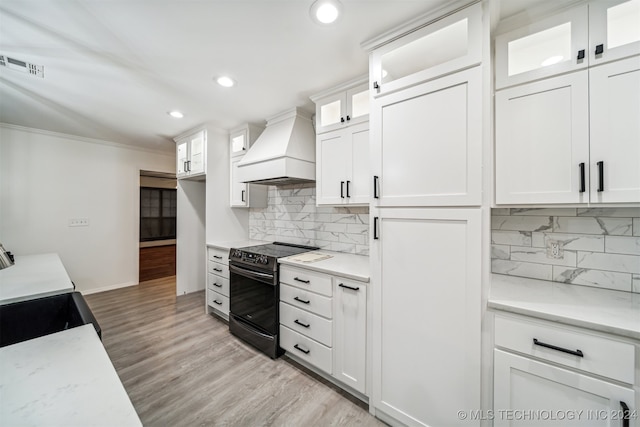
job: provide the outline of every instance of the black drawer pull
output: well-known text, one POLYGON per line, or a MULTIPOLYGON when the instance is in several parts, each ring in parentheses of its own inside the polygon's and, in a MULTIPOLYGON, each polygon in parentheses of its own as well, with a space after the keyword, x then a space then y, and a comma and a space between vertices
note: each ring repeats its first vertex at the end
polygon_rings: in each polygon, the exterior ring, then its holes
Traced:
POLYGON ((620 405, 622 409, 622 418, 623 424, 622 422, 622 427, 629 427, 630 425, 629 421, 631 417, 631 413, 628 406, 625 402, 621 401, 620 400, 620 405))
POLYGON ((212 269, 217 272, 222 272, 222 269, 214 268, 212 269))
POLYGON ((214 300, 213 302, 218 305, 222 305, 222 302, 218 301, 219 300, 214 300))
POLYGON ((213 258, 220 259, 222 259, 222 256, 214 255, 213 254, 213 258))
POLYGON ((533 343, 536 345, 547 348, 562 352, 580 357, 584 357, 583 351, 579 350, 571 350, 549 344, 544 343, 535 338, 533 338, 533 343))
POLYGON ((303 323, 296 319, 295 321, 294 319, 294 323, 298 324, 299 325, 304 327, 305 328, 309 328, 310 326, 310 324, 307 324, 303 323))
POLYGON ((295 346, 294 344, 294 348, 306 354, 309 354, 310 352, 310 350, 307 350, 300 347, 296 344, 295 346))
POLYGON ((600 45, 597 45, 595 50, 595 54, 598 55, 602 54, 604 50, 603 48, 603 44, 598 44, 600 45))
POLYGON ((222 285, 215 282, 214 281, 213 286, 215 286, 221 288, 222 286, 222 285))
POLYGON ((585 170, 585 163, 581 163, 579 164, 580 174, 580 185, 579 192, 583 194, 586 190, 585 170))
POLYGON ((296 296, 295 298, 294 296, 294 300, 295 300, 302 303, 306 304, 310 304, 310 300, 306 300, 300 299, 300 298, 296 296))
POLYGON ((581 60, 585 58, 585 50, 583 49, 578 51, 577 60, 581 60))
POLYGON ((306 280, 300 279, 297 277, 295 277, 294 280, 302 283, 309 284, 310 282, 310 280, 306 280))
POLYGON ((341 283, 337 286, 348 289, 355 291, 359 291, 359 287, 353 287, 345 285, 342 283, 341 283))
POLYGON ((598 182, 598 186, 597 191, 599 192, 603 192, 604 190, 604 163, 603 161, 599 161, 598 163, 597 161, 598 171, 598 178, 599 176, 598 182))

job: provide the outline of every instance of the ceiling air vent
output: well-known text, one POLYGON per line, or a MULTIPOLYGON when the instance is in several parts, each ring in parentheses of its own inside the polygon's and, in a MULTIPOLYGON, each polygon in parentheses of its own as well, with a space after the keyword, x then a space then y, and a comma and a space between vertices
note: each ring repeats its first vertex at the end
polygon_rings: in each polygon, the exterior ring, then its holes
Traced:
POLYGON ((6 67, 6 68, 26 73, 35 76, 39 77, 44 78, 44 66, 37 65, 29 63, 4 55, 0 55, 0 66, 6 67))

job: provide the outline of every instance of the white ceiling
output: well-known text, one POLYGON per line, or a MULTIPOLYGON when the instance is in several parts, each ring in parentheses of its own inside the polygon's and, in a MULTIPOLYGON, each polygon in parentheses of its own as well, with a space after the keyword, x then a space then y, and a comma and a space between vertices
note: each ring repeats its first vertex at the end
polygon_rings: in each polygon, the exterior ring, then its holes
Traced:
MULTIPOLYGON (((245 122, 264 123, 265 118, 294 106, 314 110, 309 95, 367 73, 368 57, 359 44, 438 6, 448 0, 343 0, 343 17, 333 26, 323 27, 311 21, 309 15, 310 0, 0 0, 0 53, 45 67, 43 79, 0 67, 0 122, 157 149, 174 150, 173 137, 189 129, 207 122, 226 131, 245 122), (229 90, 218 86, 212 78, 227 73, 239 83, 229 90), (184 112, 185 117, 177 121, 166 114, 172 108, 184 112)), ((536 0, 502 0, 529 3, 536 0)))

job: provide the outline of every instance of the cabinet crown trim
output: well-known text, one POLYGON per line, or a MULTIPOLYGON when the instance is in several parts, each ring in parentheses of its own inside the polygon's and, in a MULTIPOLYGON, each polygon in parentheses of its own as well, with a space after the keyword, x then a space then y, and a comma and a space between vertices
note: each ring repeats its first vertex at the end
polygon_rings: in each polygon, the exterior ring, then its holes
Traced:
POLYGON ((365 83, 368 83, 369 78, 369 74, 366 74, 332 87, 316 94, 312 95, 309 99, 315 103, 323 98, 352 88, 365 83))

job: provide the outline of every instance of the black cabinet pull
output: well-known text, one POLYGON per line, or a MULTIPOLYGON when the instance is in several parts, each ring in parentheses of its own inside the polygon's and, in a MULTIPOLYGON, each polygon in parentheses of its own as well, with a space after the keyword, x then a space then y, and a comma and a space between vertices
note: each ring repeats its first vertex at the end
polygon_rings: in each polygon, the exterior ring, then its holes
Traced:
POLYGON ((350 198, 350 181, 346 181, 346 197, 349 198, 350 198))
POLYGON ((297 319, 293 321, 295 322, 293 323, 295 323, 303 327, 308 328, 310 327, 310 324, 306 324, 301 322, 297 319))
POLYGON ((307 350, 300 347, 296 344, 295 343, 294 348, 306 354, 309 354, 310 352, 310 350, 307 350))
POLYGON ((189 159, 186 163, 186 167, 187 169, 185 170, 190 171, 191 171, 191 170, 190 166, 191 162, 189 159))
POLYGON ((346 118, 347 121, 350 121, 351 119, 349 115, 347 115, 346 118))
POLYGON ((603 192, 604 190, 604 163, 603 161, 599 161, 598 163, 597 161, 598 171, 598 187, 597 191, 599 192, 603 192))
POLYGON ((602 54, 604 50, 603 48, 603 44, 598 44, 600 45, 597 45, 595 50, 595 54, 598 55, 602 54))
POLYGON ((344 117, 341 117, 340 121, 341 119, 341 123, 344 123, 345 121, 344 117))
POLYGON ((536 345, 547 348, 566 353, 580 357, 584 357, 583 351, 579 350, 571 350, 549 344, 544 343, 535 338, 533 338, 533 342, 535 346, 536 345))
POLYGON ((373 82, 373 87, 374 89, 378 89, 380 88, 378 82, 376 81, 373 82))
POLYGON ((187 167, 187 163, 185 160, 183 163, 183 172, 187 172, 188 171, 187 167))
POLYGON ((222 256, 214 255, 213 254, 213 258, 220 259, 222 259, 222 256))
POLYGON ((294 277, 294 280, 302 283, 309 284, 310 282, 310 280, 304 280, 297 277, 294 277))
POLYGON ((378 176, 374 176, 373 179, 373 195, 374 199, 378 199, 379 198, 378 187, 378 182, 379 178, 378 176))
POLYGON ((345 182, 343 181, 342 180, 340 184, 341 188, 340 193, 341 194, 341 198, 345 198, 344 193, 344 186, 345 182))
POLYGON ((217 268, 213 268, 214 271, 218 272, 222 272, 222 270, 217 268))
POLYGON ((218 301, 219 300, 214 300, 213 302, 218 305, 222 305, 222 302, 218 301))
POLYGON ((580 183, 579 192, 583 194, 586 190, 585 171, 585 163, 581 163, 579 164, 580 174, 580 183))
POLYGON ((581 60, 585 58, 585 50, 583 49, 578 51, 577 60, 581 60))
POLYGON ((345 285, 342 283, 341 283, 337 286, 348 289, 355 291, 359 291, 359 287, 353 287, 346 285, 345 285))
POLYGON ((623 424, 622 422, 622 427, 629 427, 630 423, 631 413, 628 406, 625 402, 621 401, 620 400, 620 405, 622 409, 622 418, 623 424))
POLYGON ((244 202, 245 202, 245 190, 242 190, 241 195, 241 201, 244 202))
POLYGON ((213 286, 215 286, 219 288, 223 287, 222 286, 222 285, 215 282, 214 281, 213 286))
POLYGON ((378 223, 379 217, 374 217, 374 224, 373 238, 374 240, 378 240, 379 239, 378 232, 378 223))
POLYGON ((296 296, 295 298, 294 296, 294 300, 295 300, 304 304, 310 304, 310 300, 306 300, 300 299, 300 298, 296 296))

